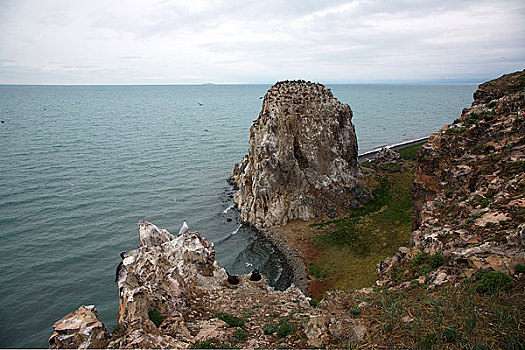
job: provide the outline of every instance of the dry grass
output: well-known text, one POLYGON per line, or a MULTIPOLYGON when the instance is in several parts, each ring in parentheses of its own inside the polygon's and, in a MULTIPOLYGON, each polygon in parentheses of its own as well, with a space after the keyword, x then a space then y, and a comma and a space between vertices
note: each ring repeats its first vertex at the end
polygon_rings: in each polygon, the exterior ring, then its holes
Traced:
POLYGON ((449 284, 431 291, 424 286, 416 286, 405 290, 391 291, 382 289, 365 298, 371 307, 364 309, 361 319, 366 325, 371 336, 364 347, 385 348, 411 348, 428 349, 437 348, 460 349, 523 349, 525 345, 524 331, 525 323, 523 318, 525 307, 525 282, 522 281, 510 291, 491 295, 479 294, 471 281, 465 280, 460 288, 449 284))

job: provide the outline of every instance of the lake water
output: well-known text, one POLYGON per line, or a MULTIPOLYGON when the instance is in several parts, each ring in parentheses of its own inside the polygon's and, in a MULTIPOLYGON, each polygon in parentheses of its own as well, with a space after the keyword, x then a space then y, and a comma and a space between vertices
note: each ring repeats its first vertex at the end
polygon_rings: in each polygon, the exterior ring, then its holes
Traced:
MULTIPOLYGON (((222 266, 235 273, 248 273, 254 266, 260 268, 276 286, 283 287, 288 280, 271 246, 260 240, 254 232, 238 223, 238 213, 232 207, 231 188, 226 181, 234 166, 247 152, 250 126, 260 110, 263 96, 270 85, 204 85, 200 86, 0 86, 0 160, 0 347, 46 347, 52 324, 81 305, 96 304, 101 319, 110 329, 117 324, 118 293, 114 278, 120 252, 137 248, 139 244, 137 224, 143 218, 176 234, 184 218, 190 227, 215 243, 217 259, 222 266)), ((462 108, 470 105, 476 84, 451 85, 331 85, 334 95, 352 107, 360 153, 382 146, 427 136, 460 115, 462 108)))

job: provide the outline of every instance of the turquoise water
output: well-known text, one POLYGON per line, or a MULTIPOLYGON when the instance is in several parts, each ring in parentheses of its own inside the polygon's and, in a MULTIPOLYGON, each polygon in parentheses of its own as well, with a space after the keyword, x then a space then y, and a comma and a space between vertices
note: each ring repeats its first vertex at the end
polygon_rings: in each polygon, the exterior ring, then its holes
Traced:
MULTIPOLYGON (((261 268, 277 286, 285 286, 287 277, 271 248, 248 228, 239 225, 237 212, 231 209, 231 188, 226 181, 234 165, 247 151, 250 126, 260 110, 261 99, 270 85, 206 85, 202 86, 0 86, 0 159, 0 322, 0 347, 46 347, 53 323, 82 304, 96 304, 101 318, 110 328, 116 324, 118 297, 114 276, 120 252, 135 249, 139 244, 137 226, 139 220, 146 219, 176 234, 184 218, 192 229, 196 230, 215 243, 218 263, 237 274, 251 271, 250 263, 261 268)), ((385 145, 426 136, 458 117, 462 108, 469 105, 476 85, 330 85, 336 97, 352 106, 360 153, 385 145)))

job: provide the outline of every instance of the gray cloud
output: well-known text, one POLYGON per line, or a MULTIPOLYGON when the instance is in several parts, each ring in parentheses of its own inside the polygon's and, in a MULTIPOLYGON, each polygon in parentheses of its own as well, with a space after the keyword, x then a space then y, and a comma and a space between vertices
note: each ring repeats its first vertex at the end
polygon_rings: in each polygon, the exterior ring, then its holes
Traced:
POLYGON ((281 79, 300 78, 325 82, 349 82, 454 79, 483 80, 525 67, 525 5, 519 0, 497 1, 363 0, 347 1, 279 0, 257 1, 226 0, 160 1, 148 3, 142 1, 110 2, 95 0, 88 2, 70 2, 63 0, 51 0, 44 2, 20 0, 4 2, 0 17, 0 45, 3 57, 14 62, 1 61, 0 83, 44 83, 55 74, 62 82, 81 83, 143 83, 154 82, 177 83, 214 81, 219 83, 268 82, 281 79))

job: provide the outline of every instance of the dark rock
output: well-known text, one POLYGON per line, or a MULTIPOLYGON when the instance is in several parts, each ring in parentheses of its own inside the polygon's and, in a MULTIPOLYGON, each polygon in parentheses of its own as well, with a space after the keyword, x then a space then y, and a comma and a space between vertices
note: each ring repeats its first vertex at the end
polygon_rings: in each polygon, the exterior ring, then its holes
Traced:
POLYGON ((327 211, 327 215, 329 218, 333 218, 337 217, 338 214, 336 210, 332 208, 328 208, 327 211))

